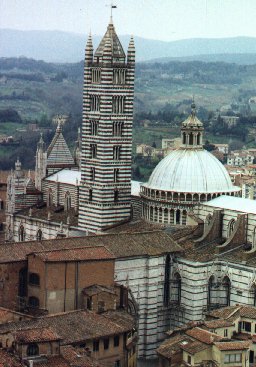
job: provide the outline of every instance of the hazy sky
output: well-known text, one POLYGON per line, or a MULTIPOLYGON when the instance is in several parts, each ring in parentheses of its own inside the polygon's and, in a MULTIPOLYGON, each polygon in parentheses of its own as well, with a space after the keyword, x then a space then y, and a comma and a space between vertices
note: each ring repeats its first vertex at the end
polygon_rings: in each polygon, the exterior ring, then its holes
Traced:
MULTIPOLYGON (((239 35, 256 37, 256 0, 136 0, 117 0, 113 3, 118 6, 113 12, 115 26, 119 34, 132 34, 143 37, 168 41, 187 38, 202 37, 230 37, 239 35)), ((93 34, 103 34, 109 19, 110 9, 107 4, 112 3, 107 0, 0 0, 0 28, 8 28, 24 30, 60 30, 84 34, 91 30, 93 34)))

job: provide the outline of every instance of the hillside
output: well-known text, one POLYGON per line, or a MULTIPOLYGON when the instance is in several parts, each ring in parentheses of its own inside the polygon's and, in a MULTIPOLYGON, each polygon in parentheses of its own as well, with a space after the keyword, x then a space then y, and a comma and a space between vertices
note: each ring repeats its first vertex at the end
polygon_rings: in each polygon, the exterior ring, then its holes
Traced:
MULTIPOLYGON (((163 137, 177 136, 179 132, 179 122, 185 118, 190 109, 191 99, 194 94, 198 109, 199 117, 204 121, 207 128, 207 138, 223 142, 227 140, 227 132, 230 139, 242 139, 247 142, 247 130, 230 131, 209 129, 207 123, 209 116, 214 114, 216 109, 227 108, 242 114, 246 115, 248 111, 248 101, 250 97, 256 96, 256 65, 242 65, 219 62, 188 61, 190 62, 171 61, 163 63, 136 63, 135 92, 135 122, 134 145, 143 142, 150 144, 154 142, 159 146, 163 137), (150 121, 149 127, 143 125, 144 119, 150 121)), ((37 123, 40 129, 53 129, 44 133, 46 140, 50 141, 55 128, 51 123, 52 116, 58 113, 69 114, 69 121, 65 128, 65 136, 73 148, 77 133, 77 129, 81 122, 83 74, 83 62, 78 63, 58 64, 24 58, 0 58, 0 134, 11 135, 19 142, 20 146, 0 146, 0 168, 11 168, 17 156, 24 157, 26 167, 33 167, 33 161, 39 133, 27 131, 28 123, 37 123)))
MULTIPOLYGON (((10 29, 0 29, 0 53, 1 57, 18 57, 24 55, 27 57, 50 62, 78 62, 84 58, 84 51, 87 35, 83 35, 58 31, 22 31, 10 29)), ((222 54, 234 55, 239 54, 244 54, 242 62, 250 63, 250 54, 256 54, 256 38, 248 37, 221 38, 219 39, 189 39, 167 42, 157 40, 147 39, 135 36, 137 61, 144 61, 153 59, 179 57, 185 57, 201 55, 216 55, 212 61, 227 61, 240 63, 239 58, 231 55, 229 60, 223 60, 222 54)), ((126 50, 129 40, 129 35, 121 35, 120 40, 126 50)), ((96 48, 102 36, 93 36, 94 47, 96 48)))

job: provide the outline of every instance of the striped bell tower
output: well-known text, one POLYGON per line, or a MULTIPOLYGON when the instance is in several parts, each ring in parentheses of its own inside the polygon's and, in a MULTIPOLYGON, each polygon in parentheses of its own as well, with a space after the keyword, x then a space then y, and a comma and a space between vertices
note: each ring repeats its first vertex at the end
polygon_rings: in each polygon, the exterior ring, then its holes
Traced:
POLYGON ((79 206, 79 227, 90 232, 97 232, 129 219, 131 215, 131 174, 133 107, 134 93, 135 51, 133 38, 131 37, 126 57, 123 48, 117 35, 111 17, 107 30, 97 49, 94 54, 91 35, 89 35, 86 47, 84 75, 83 106, 82 141, 81 180, 79 206))

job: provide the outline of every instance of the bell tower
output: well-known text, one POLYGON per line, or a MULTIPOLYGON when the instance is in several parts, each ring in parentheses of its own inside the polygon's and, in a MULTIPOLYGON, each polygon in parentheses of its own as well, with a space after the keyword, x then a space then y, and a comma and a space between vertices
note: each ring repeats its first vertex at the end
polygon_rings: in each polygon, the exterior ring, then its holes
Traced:
POLYGON ((134 92, 135 50, 133 38, 131 38, 126 56, 115 30, 111 17, 107 30, 97 49, 94 53, 91 34, 88 38, 85 55, 83 106, 83 118, 81 138, 82 142, 81 173, 81 179, 79 209, 79 227, 90 232, 96 232, 129 219, 131 214, 131 178, 132 144, 133 108, 134 92))

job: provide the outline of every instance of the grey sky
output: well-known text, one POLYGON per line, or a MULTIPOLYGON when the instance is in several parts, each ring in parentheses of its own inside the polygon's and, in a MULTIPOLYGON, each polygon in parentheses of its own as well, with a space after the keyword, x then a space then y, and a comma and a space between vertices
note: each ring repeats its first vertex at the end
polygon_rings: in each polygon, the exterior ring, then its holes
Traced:
MULTIPOLYGON (((187 38, 202 37, 216 37, 249 36, 256 37, 256 28, 255 24, 256 14, 256 0, 136 0, 117 0, 113 3, 119 7, 113 11, 115 25, 119 34, 132 34, 147 38, 164 40, 168 41, 187 38)), ((106 4, 110 4, 109 0, 0 0, 0 27, 25 30, 35 29, 40 30, 60 30, 85 34, 91 29, 92 34, 103 34, 109 19, 110 9, 106 4)))

